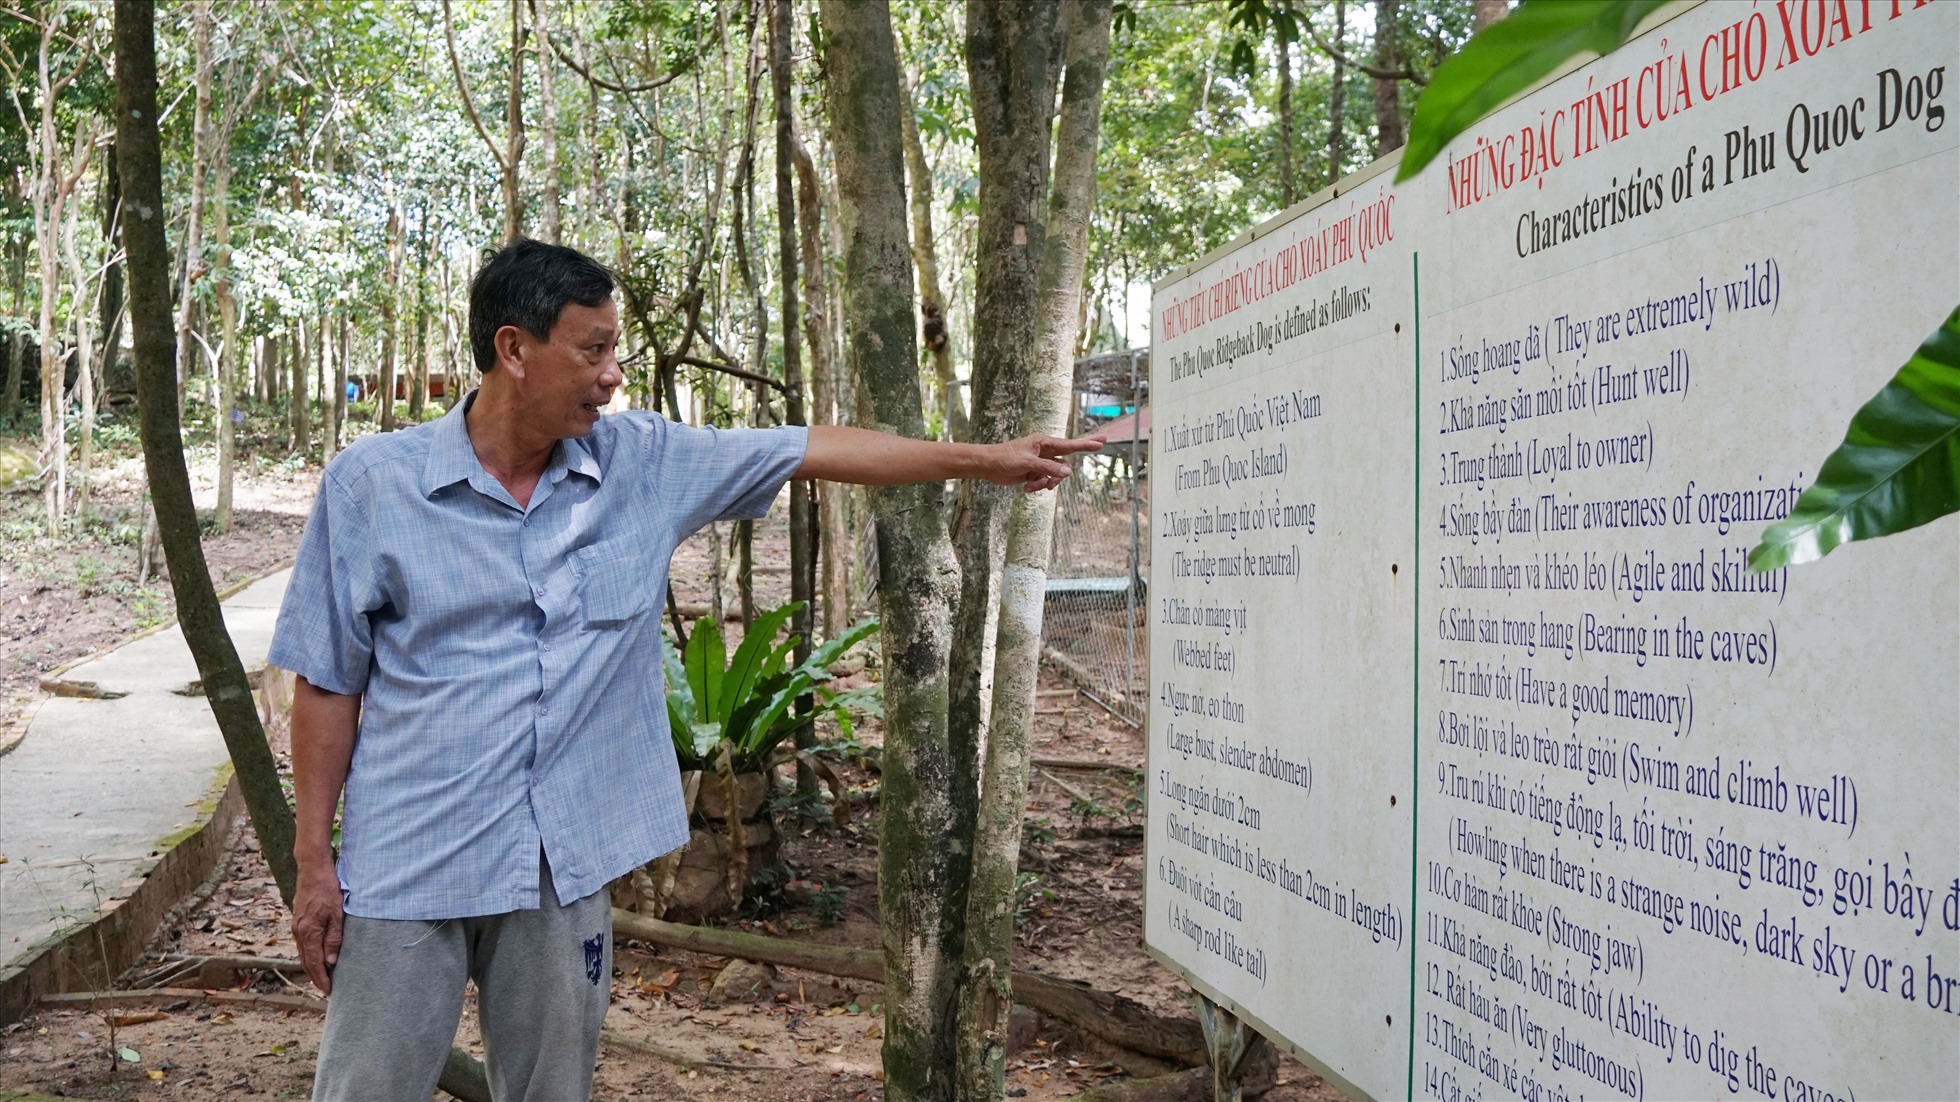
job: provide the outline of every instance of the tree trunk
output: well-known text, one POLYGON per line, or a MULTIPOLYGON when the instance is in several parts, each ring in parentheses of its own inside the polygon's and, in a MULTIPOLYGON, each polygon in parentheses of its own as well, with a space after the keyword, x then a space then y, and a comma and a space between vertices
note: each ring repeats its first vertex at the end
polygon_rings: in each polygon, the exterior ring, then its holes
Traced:
MULTIPOLYGON (((806 426, 799 329, 797 209, 794 188, 793 152, 795 133, 792 93, 792 0, 769 0, 768 35, 775 118, 775 174, 784 376, 785 423, 806 426)), ((812 482, 791 481, 789 520, 791 601, 801 603, 790 624, 798 639, 793 656, 798 666, 808 659, 811 647, 815 577, 812 482)), ((818 782, 814 771, 799 762, 796 783, 799 792, 814 796, 818 782)), ((794 745, 805 750, 815 747, 815 723, 806 720, 794 733, 794 745)), ((806 693, 794 704, 798 715, 809 715, 813 698, 806 693)))
POLYGON ((322 386, 322 466, 332 462, 338 451, 345 409, 344 392, 340 380, 344 379, 344 369, 334 361, 332 336, 333 315, 330 309, 321 316, 319 323, 319 364, 322 386))
POLYGON ((233 494, 236 460, 236 419, 239 415, 239 357, 236 345, 236 302, 231 275, 230 227, 228 213, 229 184, 232 172, 229 162, 229 130, 215 143, 213 176, 214 292, 220 320, 220 341, 216 368, 218 471, 215 514, 216 530, 227 533, 232 526, 233 494))
MULTIPOLYGON (((941 483, 870 488, 878 547, 887 716, 879 854, 879 895, 886 982, 884 1055, 885 1097, 893 1102, 952 1097, 956 1087, 948 1025, 959 957, 950 931, 963 915, 953 906, 955 817, 949 781, 955 769, 947 724, 949 617, 959 569, 948 537, 941 483)), ((856 0, 821 0, 830 113, 843 220, 849 362, 856 377, 857 423, 916 439, 925 435, 918 388, 912 269, 907 242, 898 67, 887 5, 856 0)))
MULTIPOLYGON (((969 1098, 1002 1097, 1011 985, 1015 883, 1027 797, 1029 759, 1045 587, 1057 491, 1018 495, 1011 506, 1000 602, 996 662, 968 904, 960 1014, 961 1076, 969 1098)), ((1093 206, 1100 107, 1110 39, 1111 0, 1084 0, 1070 12, 1066 41, 1066 68, 1040 271, 1033 370, 1021 432, 1064 435, 1072 407, 1073 366, 1090 215, 1093 206)))
MULTIPOLYGON (((979 187, 970 424, 972 441, 987 444, 1011 438, 1021 423, 1032 362, 1048 190, 1050 133, 1062 60, 1060 15, 1078 8, 1004 0, 979 0, 967 9, 966 52, 978 153, 979 187)), ((955 873, 952 904, 955 928, 964 923, 969 887, 970 844, 979 791, 979 754, 985 737, 996 620, 994 606, 1011 489, 984 482, 962 482, 952 532, 961 568, 961 591, 955 614, 950 668, 948 725, 954 744, 948 793, 957 820, 949 842, 955 873)))
MULTIPOLYGON (((262 730, 248 679, 227 631, 204 557, 184 458, 176 398, 169 296, 169 256, 161 216, 140 216, 126 220, 123 231, 129 269, 131 321, 137 368, 141 433, 147 471, 182 631, 197 663, 206 696, 224 738, 263 852, 284 900, 290 903, 295 880, 293 817, 280 788, 276 766, 262 730)), ((136 212, 163 212, 160 145, 157 127, 153 10, 147 0, 117 0, 115 10, 118 153, 122 178, 136 212)))
POLYGON ((428 222, 430 203, 425 195, 422 200, 419 231, 417 237, 417 262, 415 280, 415 326, 413 351, 410 369, 412 373, 408 397, 408 416, 413 423, 421 423, 429 394, 429 361, 427 345, 428 313, 427 267, 430 253, 430 243, 428 222))
POLYGON ((290 341, 292 347, 290 385, 288 396, 289 454, 304 455, 310 451, 308 416, 309 378, 306 361, 306 325, 301 323, 291 326, 290 341))
MULTIPOLYGON (((507 102, 507 139, 504 159, 506 167, 502 180, 506 214, 504 240, 506 244, 516 241, 523 235, 524 210, 520 187, 522 161, 526 143, 523 110, 522 78, 524 41, 526 36, 522 12, 523 0, 511 0, 511 64, 507 102)), ((462 94, 469 95, 466 87, 462 94)))
MULTIPOLYGON (((1276 19, 1274 23, 1277 70, 1277 104, 1279 127, 1278 169, 1282 210, 1291 206, 1296 200, 1293 162, 1295 127, 1293 100, 1294 82, 1292 63, 1292 35, 1283 21, 1276 19)), ((1304 12, 1297 18, 1306 18, 1304 12)))
POLYGON ((399 328, 398 304, 403 256, 403 219, 400 200, 396 198, 391 204, 386 225, 387 242, 381 315, 383 331, 383 346, 376 403, 381 431, 391 431, 396 427, 395 394, 398 370, 399 328))
MULTIPOLYGON (((24 341, 18 329, 8 339, 7 367, 4 388, 0 393, 0 419, 10 418, 18 405, 24 358, 24 341)), ((11 242, 8 256, 11 310, 16 317, 24 317, 22 306, 25 289, 27 243, 25 237, 17 237, 11 242)))
MULTIPOLYGON (((51 538, 60 535, 66 506, 65 375, 54 313, 59 296, 60 235, 66 207, 79 176, 79 165, 72 179, 63 160, 56 111, 57 98, 68 80, 56 81, 51 71, 51 56, 57 21, 51 12, 43 22, 37 57, 37 86, 41 108, 36 140, 38 149, 33 215, 39 263, 40 300, 36 331, 39 344, 40 416, 41 442, 39 460, 44 489, 45 533, 51 538)), ((83 161, 89 137, 80 126, 75 133, 75 160, 83 161)))
POLYGON ((337 408, 336 426, 340 434, 340 441, 336 444, 337 449, 345 444, 347 438, 348 402, 347 390, 353 370, 351 359, 351 318, 344 308, 338 318, 335 364, 335 400, 337 408))
POLYGON ((114 145, 112 141, 104 151, 104 182, 101 216, 102 238, 108 258, 99 293, 99 331, 103 336, 101 353, 98 358, 101 386, 97 394, 97 405, 105 398, 115 375, 121 339, 124 293, 122 266, 115 258, 117 251, 113 244, 119 237, 118 220, 121 215, 120 181, 114 145))
POLYGON ((900 112, 909 185, 908 191, 913 233, 912 253, 918 277, 921 340, 929 355, 941 398, 940 409, 948 439, 963 441, 970 436, 963 395, 953 366, 945 300, 940 288, 931 211, 934 191, 930 167, 925 158, 912 95, 908 87, 900 112))
MULTIPOLYGON (((1405 140, 1405 129, 1400 103, 1400 81, 1393 78, 1375 78, 1373 84, 1376 124, 1375 156, 1379 157, 1401 147, 1405 140)), ((1398 41, 1400 0, 1376 0, 1376 17, 1374 65, 1378 71, 1391 72, 1402 67, 1398 41)))
POLYGON ((206 177, 208 170, 212 66, 211 39, 213 24, 212 0, 194 0, 192 7, 194 112, 191 137, 192 147, 186 227, 182 247, 182 282, 179 296, 175 344, 175 359, 180 410, 194 358, 192 354, 192 322, 195 284, 202 274, 202 224, 206 177))
POLYGON ((1472 0, 1472 30, 1473 34, 1505 18, 1509 13, 1508 0, 1472 0))
POLYGON ((75 334, 75 352, 77 360, 77 387, 80 423, 76 468, 74 473, 75 495, 75 514, 79 522, 87 520, 93 463, 93 438, 96 419, 96 377, 90 281, 82 262, 77 239, 80 203, 71 201, 65 225, 64 244, 72 281, 71 309, 75 334))
POLYGON ((548 243, 559 244, 561 240, 560 168, 558 148, 557 113, 551 49, 548 42, 550 3, 538 3, 532 0, 531 7, 538 43, 535 53, 539 78, 540 133, 542 158, 541 185, 543 208, 541 215, 541 237, 548 243))
MULTIPOLYGON (((828 301, 829 270, 821 244, 821 186, 815 164, 799 139, 792 133, 792 151, 799 182, 798 200, 802 255, 810 259, 802 270, 806 308, 803 315, 811 365, 811 423, 818 425, 838 423, 828 301)), ((845 625, 849 615, 849 601, 841 567, 841 553, 851 546, 844 519, 842 486, 813 481, 820 516, 821 602, 825 638, 834 637, 845 625)))
POLYGON ((1345 55, 1346 0, 1334 0, 1334 15, 1333 42, 1336 52, 1329 98, 1328 141, 1328 184, 1338 182, 1344 174, 1345 146, 1346 135, 1344 121, 1347 70, 1345 55))

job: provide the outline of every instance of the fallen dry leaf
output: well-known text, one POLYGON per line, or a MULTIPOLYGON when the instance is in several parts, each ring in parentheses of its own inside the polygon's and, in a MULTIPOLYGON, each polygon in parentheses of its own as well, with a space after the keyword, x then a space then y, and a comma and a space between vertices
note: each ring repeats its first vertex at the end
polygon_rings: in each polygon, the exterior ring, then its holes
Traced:
POLYGON ((121 1027, 170 1019, 171 1014, 160 1011, 148 1011, 111 1015, 111 1022, 117 1027, 121 1027))

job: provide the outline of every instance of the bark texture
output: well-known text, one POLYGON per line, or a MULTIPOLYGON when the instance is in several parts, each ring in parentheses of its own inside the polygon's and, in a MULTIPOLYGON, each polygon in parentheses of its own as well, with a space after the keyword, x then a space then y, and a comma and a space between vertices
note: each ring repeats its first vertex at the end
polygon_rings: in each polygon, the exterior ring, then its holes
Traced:
MULTIPOLYGON (((885 653, 887 729, 878 881, 886 981, 884 1059, 886 1097, 894 1102, 954 1097, 952 1049, 947 1029, 959 956, 948 937, 961 914, 952 907, 954 864, 948 838, 957 838, 950 779, 956 767, 947 724, 949 616, 959 572, 946 531, 943 487, 930 484, 872 488, 867 495, 876 524, 885 653)), ((857 401, 857 424, 919 439, 924 429, 916 366, 913 288, 899 132, 899 77, 889 13, 884 3, 821 0, 828 79, 825 91, 832 120, 845 247, 845 283, 851 288, 845 322, 857 401)))
MULTIPOLYGON (((1379 157, 1401 147, 1405 141, 1405 126, 1400 103, 1400 82, 1398 78, 1376 76, 1373 81, 1376 127, 1375 157, 1379 157)), ((1401 68, 1399 41, 1400 0, 1376 0, 1375 56, 1374 63, 1376 71, 1391 73, 1401 68)))
MULTIPOLYGON (((999 1098, 1003 1092, 1009 1010, 1012 1002, 1013 901, 1025 807, 1043 608, 1057 491, 1017 495, 1011 504, 998 616, 997 647, 968 905, 959 1027, 961 1079, 969 1098, 999 1098)), ((1064 83, 1039 276, 1034 354, 1021 433, 1065 434, 1072 403, 1073 363, 1095 181, 1101 100, 1108 55, 1112 6, 1109 0, 1084 0, 1071 7, 1066 34, 1064 83)))
MULTIPOLYGON (((1046 235, 1050 134, 1061 63, 1063 5, 1051 2, 1024 3, 1019 0, 978 0, 967 8, 966 52, 979 165, 976 280, 970 422, 972 441, 986 444, 1012 438, 1021 423, 1032 365, 1041 252, 1046 235)), ((962 482, 953 535, 962 572, 949 671, 949 724, 955 747, 950 790, 958 818, 952 840, 956 869, 954 907, 964 920, 973 818, 977 804, 979 756, 986 725, 986 679, 991 675, 997 567, 1003 553, 1006 512, 1014 490, 983 482, 962 482)))

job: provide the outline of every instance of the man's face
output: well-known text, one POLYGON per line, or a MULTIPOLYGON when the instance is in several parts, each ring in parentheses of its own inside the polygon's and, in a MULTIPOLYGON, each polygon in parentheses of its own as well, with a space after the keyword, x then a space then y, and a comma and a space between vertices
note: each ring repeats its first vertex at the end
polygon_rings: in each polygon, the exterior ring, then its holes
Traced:
POLYGON ((597 307, 567 303, 546 341, 540 342, 520 330, 523 367, 523 398, 533 426, 557 438, 581 437, 589 433, 623 378, 615 356, 619 330, 617 308, 610 299, 597 307))

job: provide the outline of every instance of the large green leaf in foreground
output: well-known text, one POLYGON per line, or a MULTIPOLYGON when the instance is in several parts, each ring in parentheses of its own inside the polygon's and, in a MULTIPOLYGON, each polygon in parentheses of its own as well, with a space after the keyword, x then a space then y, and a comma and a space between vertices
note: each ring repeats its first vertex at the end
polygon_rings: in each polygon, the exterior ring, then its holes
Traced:
POLYGON ((1645 17, 1661 6, 1666 0, 1529 0, 1504 19, 1476 34, 1465 46, 1436 69, 1415 108, 1396 181, 1409 180, 1439 154, 1447 144, 1505 103, 1580 53, 1608 54, 1626 41, 1645 17))
POLYGON ((1770 526, 1750 553, 1750 567, 1757 572, 1817 560, 1844 543, 1907 531, 1960 509, 1960 308, 1956 308, 1889 383, 1852 417, 1843 443, 1823 461, 1815 483, 1800 495, 1788 517, 1770 526))

